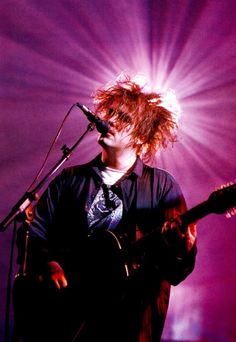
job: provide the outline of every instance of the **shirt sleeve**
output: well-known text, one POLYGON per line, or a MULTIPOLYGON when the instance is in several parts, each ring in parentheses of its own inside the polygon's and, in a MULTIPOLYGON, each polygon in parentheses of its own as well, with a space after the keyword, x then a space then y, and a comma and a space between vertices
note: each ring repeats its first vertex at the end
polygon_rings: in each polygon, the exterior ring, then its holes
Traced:
MULTIPOLYGON (((196 242, 190 251, 182 251, 181 256, 177 255, 175 250, 167 245, 163 238, 160 234, 160 244, 158 250, 158 256, 159 266, 162 273, 167 281, 173 285, 177 285, 187 277, 193 270, 195 265, 195 260, 197 251, 196 242)), ((163 188, 163 193, 161 201, 161 206, 164 211, 164 221, 167 221, 184 212, 187 210, 186 202, 180 187, 179 185, 171 175, 167 173, 166 176, 163 188)))
POLYGON ((26 252, 27 256, 27 271, 31 273, 37 273, 42 272, 46 262, 50 260, 49 247, 49 238, 50 230, 53 224, 53 220, 55 212, 57 209, 63 190, 63 186, 65 182, 65 170, 51 182, 38 201, 34 209, 34 214, 33 219, 27 227, 24 223, 19 229, 17 235, 18 256, 17 261, 21 268, 24 257, 26 252), (27 228, 29 231, 29 236, 27 249, 25 252, 25 233, 27 228))

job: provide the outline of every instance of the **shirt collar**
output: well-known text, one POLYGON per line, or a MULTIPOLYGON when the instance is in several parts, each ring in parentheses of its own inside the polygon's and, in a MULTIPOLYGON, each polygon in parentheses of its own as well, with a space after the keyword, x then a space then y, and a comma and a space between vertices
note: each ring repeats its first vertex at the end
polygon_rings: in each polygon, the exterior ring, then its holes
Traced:
POLYGON ((139 177, 141 177, 143 172, 143 169, 144 165, 141 159, 139 158, 141 157, 137 157, 134 167, 132 171, 132 173, 136 174, 139 177))
MULTIPOLYGON (((130 174, 130 175, 134 174, 141 178, 143 171, 144 164, 140 158, 141 157, 137 157, 137 158, 134 165, 133 169, 130 174)), ((100 176, 99 168, 102 162, 101 161, 101 153, 98 155, 89 163, 96 174, 100 176)))

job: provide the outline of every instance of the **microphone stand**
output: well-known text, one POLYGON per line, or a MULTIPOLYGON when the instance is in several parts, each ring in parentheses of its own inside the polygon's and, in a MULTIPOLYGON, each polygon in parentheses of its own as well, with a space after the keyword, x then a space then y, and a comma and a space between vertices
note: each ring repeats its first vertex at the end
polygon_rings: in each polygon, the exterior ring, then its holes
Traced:
POLYGON ((31 191, 27 191, 13 207, 11 211, 0 224, 0 232, 4 232, 14 219, 21 221, 22 219, 21 217, 25 218, 24 214, 26 209, 31 205, 31 203, 37 199, 37 191, 41 188, 51 175, 55 173, 62 165, 63 163, 69 159, 74 149, 77 147, 84 137, 89 131, 93 131, 95 127, 95 123, 89 123, 89 124, 86 130, 70 149, 66 144, 61 148, 63 155, 59 161, 55 165, 41 181, 31 191))
MULTIPOLYGON (((11 211, 3 220, 0 224, 0 232, 4 232, 10 224, 14 221, 14 225, 13 240, 15 240, 16 232, 16 221, 25 222, 24 229, 24 251, 23 264, 20 268, 20 272, 16 276, 16 278, 20 277, 24 278, 27 274, 27 252, 29 233, 29 224, 33 217, 32 204, 33 201, 37 200, 38 196, 37 193, 39 189, 43 186, 50 176, 52 176, 70 157, 75 148, 76 148, 88 132, 93 131, 95 127, 95 123, 89 123, 85 131, 74 144, 70 149, 66 144, 61 148, 63 155, 50 171, 46 175, 31 191, 26 191, 24 195, 20 199, 13 207, 11 211)), ((12 241, 11 253, 10 268, 8 276, 6 308, 5 335, 5 342, 9 342, 9 332, 10 310, 10 303, 11 275, 13 259, 13 253, 14 241, 12 241)), ((16 327, 14 332, 13 330, 13 340, 18 341, 19 337, 17 334, 17 329, 16 327)))

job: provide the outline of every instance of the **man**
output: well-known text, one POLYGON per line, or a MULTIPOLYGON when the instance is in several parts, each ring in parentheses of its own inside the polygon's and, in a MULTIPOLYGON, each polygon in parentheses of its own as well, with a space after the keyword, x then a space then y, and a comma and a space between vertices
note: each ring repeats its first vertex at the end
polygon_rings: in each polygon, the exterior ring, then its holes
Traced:
MULTIPOLYGON (((196 251, 196 225, 185 227, 178 214, 186 210, 186 204, 179 186, 171 175, 164 170, 147 166, 140 160, 151 161, 158 149, 176 140, 175 132, 177 127, 176 116, 173 103, 168 107, 162 94, 147 93, 127 76, 103 89, 98 90, 95 96, 96 113, 111 126, 107 134, 99 134, 98 141, 102 150, 100 155, 87 164, 64 169, 50 184, 37 204, 33 220, 30 224, 27 257, 27 267, 29 278, 34 280, 34 285, 28 285, 26 310, 21 315, 27 323, 16 323, 24 341, 91 341, 156 342, 160 340, 166 315, 170 292, 170 285, 177 285, 191 273, 194 267, 196 251)), ((20 230, 18 238, 19 254, 18 260, 21 265, 24 253, 22 248, 23 242, 20 230)), ((16 317, 19 309, 15 308, 16 317)))

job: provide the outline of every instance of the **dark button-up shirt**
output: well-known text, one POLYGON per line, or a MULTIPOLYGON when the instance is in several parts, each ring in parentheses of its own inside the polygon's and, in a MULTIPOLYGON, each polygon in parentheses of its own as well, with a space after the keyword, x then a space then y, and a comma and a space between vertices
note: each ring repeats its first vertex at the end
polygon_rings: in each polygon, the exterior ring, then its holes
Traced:
MULTIPOLYGON (((143 290, 136 294, 136 299, 140 306, 140 310, 135 309, 135 316, 138 310, 136 327, 139 340, 147 342, 159 341, 163 327, 169 300, 170 284, 176 285, 188 276, 194 268, 196 249, 195 245, 190 253, 183 253, 181 259, 167 246, 162 238, 161 229, 164 222, 174 216, 177 212, 181 213, 186 210, 185 200, 179 186, 172 176, 164 170, 147 166, 138 158, 130 173, 113 187, 123 202, 123 218, 115 230, 118 237, 126 236, 128 241, 135 241, 138 236, 146 235, 155 229, 155 233, 148 242, 145 253, 152 266, 149 271, 145 273, 145 278, 143 290)), ((99 170, 101 163, 101 157, 99 156, 89 163, 64 169, 51 183, 40 199, 35 209, 35 216, 30 226, 30 232, 31 244, 29 244, 29 269, 41 272, 46 262, 53 260, 58 262, 68 275, 76 274, 78 266, 84 257, 84 242, 90 233, 87 220, 87 213, 93 200, 101 186, 102 182, 99 170)))

